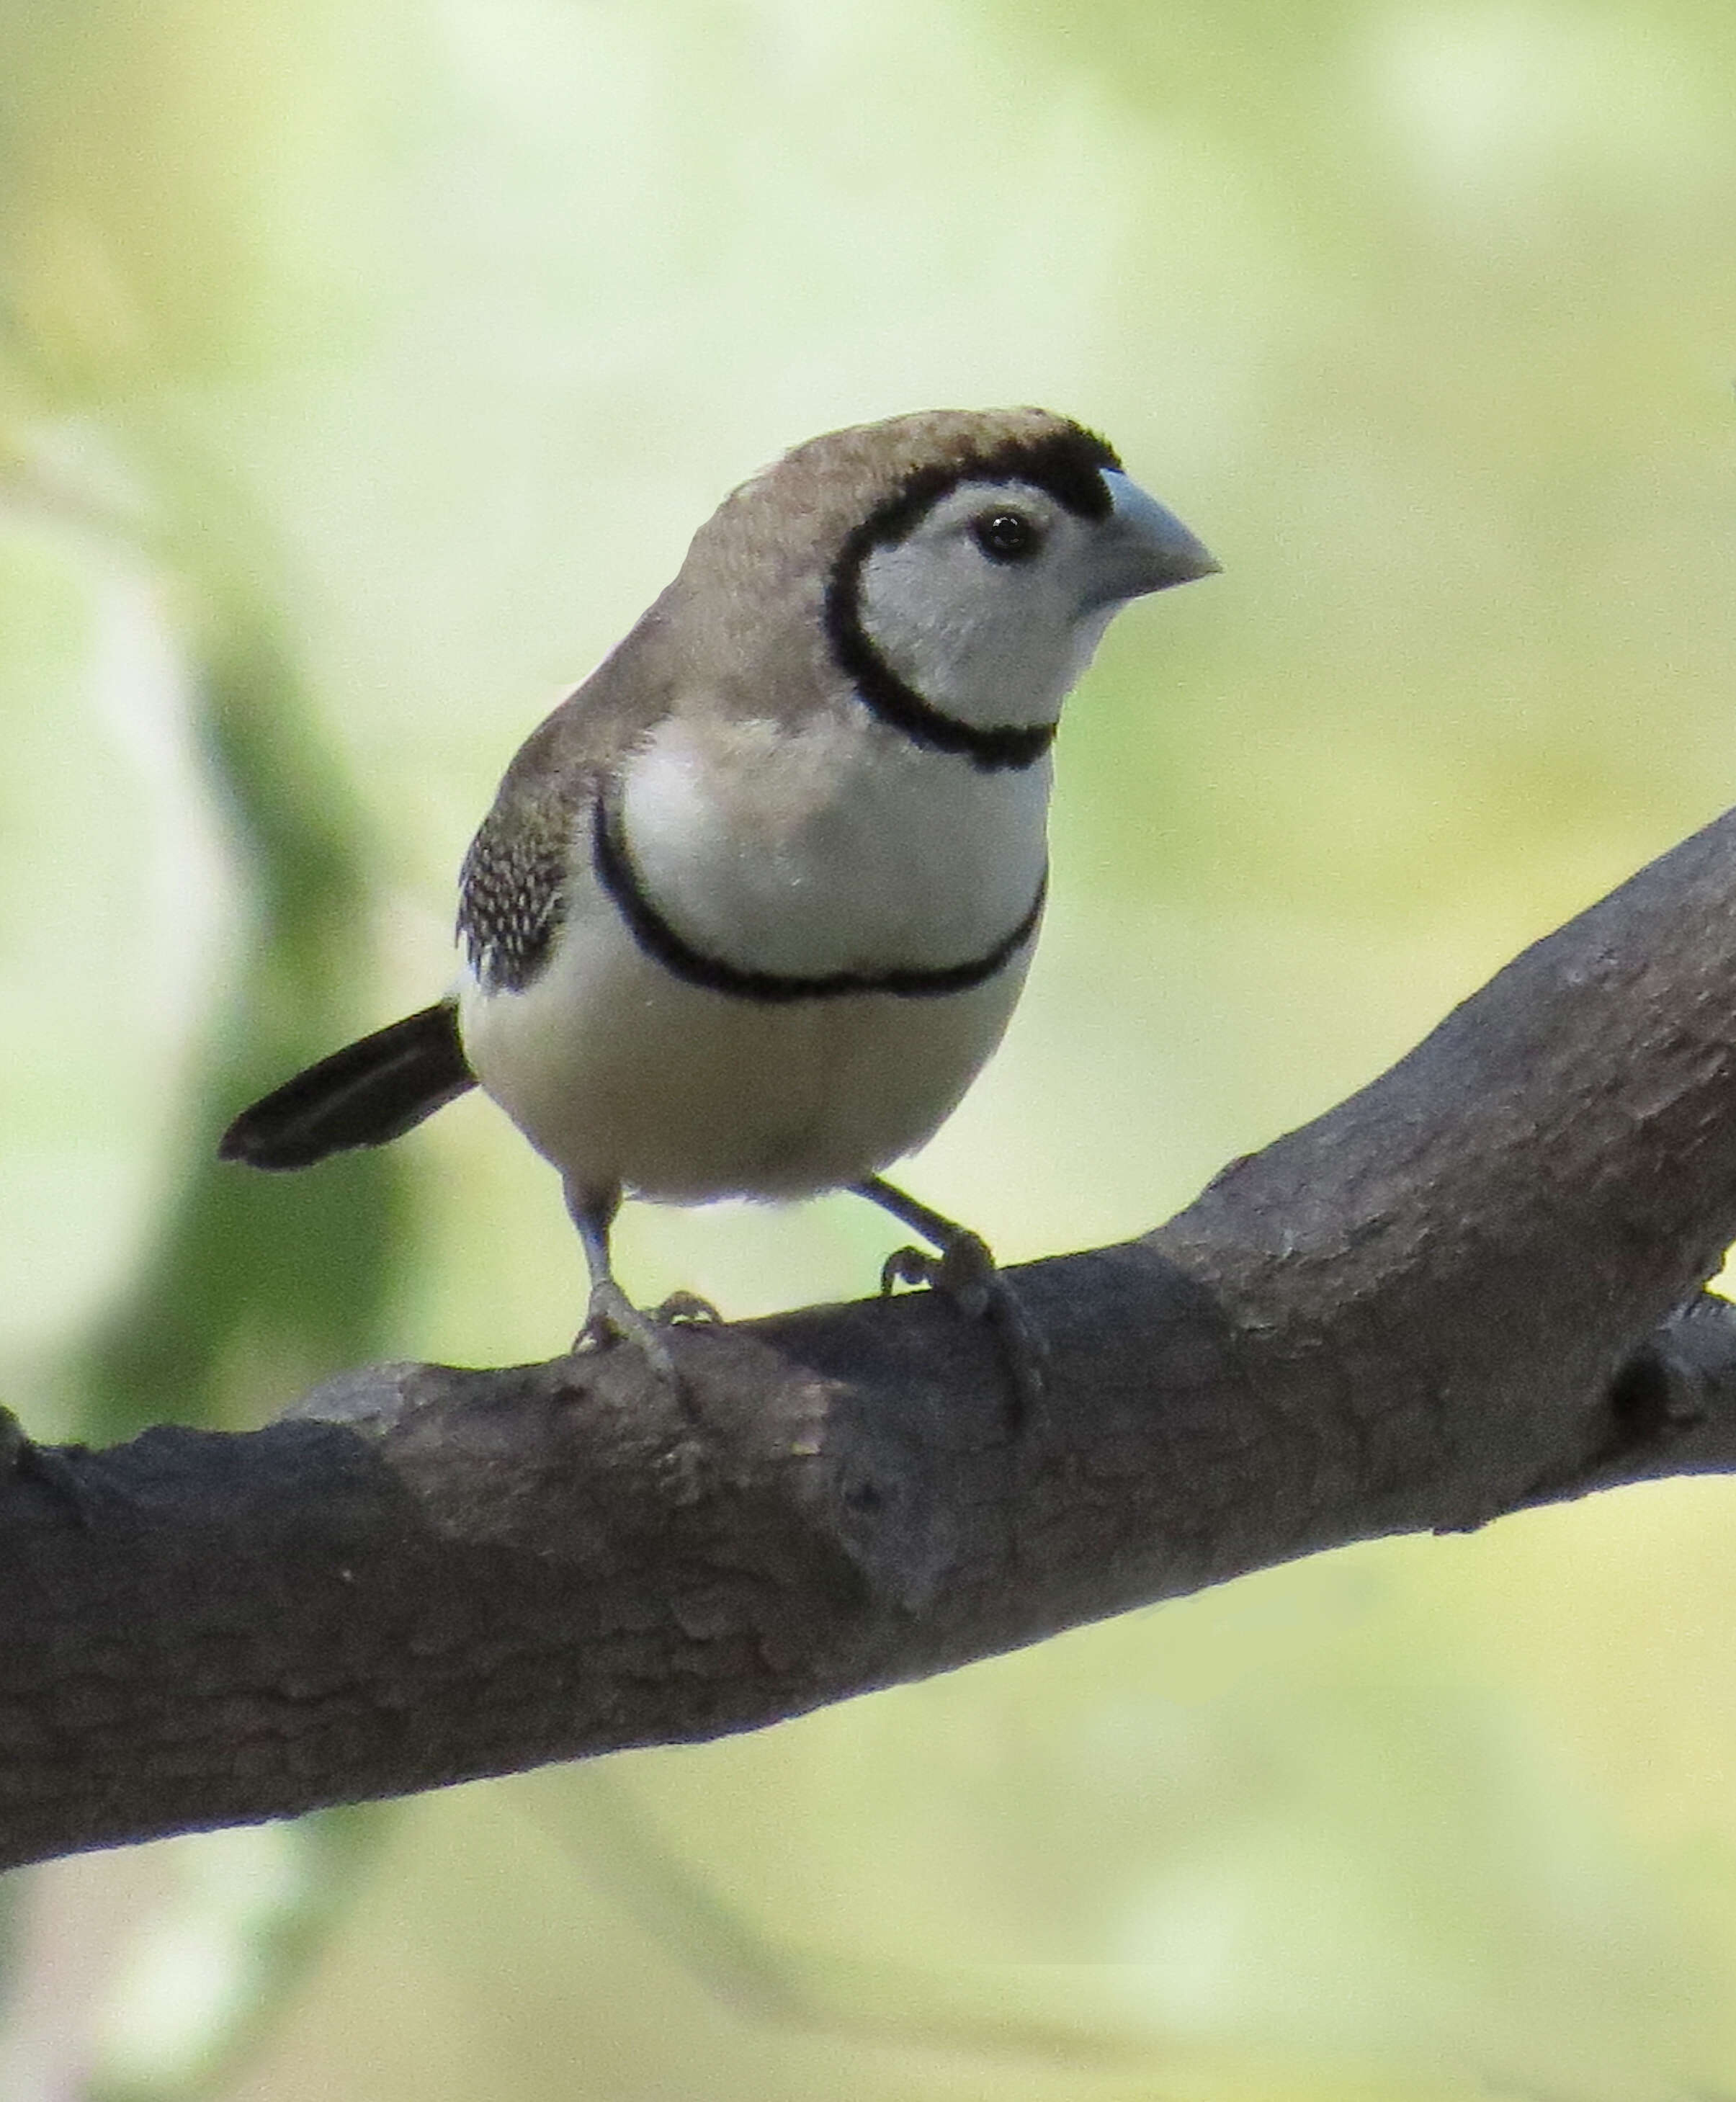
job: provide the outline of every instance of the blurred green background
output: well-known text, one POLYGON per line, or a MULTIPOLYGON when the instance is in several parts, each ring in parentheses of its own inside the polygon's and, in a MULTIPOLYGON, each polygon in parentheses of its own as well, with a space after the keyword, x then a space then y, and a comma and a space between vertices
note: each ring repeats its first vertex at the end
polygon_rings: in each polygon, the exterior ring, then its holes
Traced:
MULTIPOLYGON (((1511 954, 1736 797, 1736 16, 1722 0, 7 0, 0 12, 0 1376, 38 1435, 110 1437, 159 1417, 250 1424, 338 1364, 385 1354, 486 1363, 551 1355, 574 1328, 581 1269, 552 1175, 475 1098, 389 1153, 286 1182, 215 1171, 212 1136, 247 1094, 445 982, 455 866, 511 749, 672 573, 691 530, 736 480, 815 430, 913 407, 1037 400, 1097 424, 1224 560, 1224 576, 1123 619, 1064 727, 1046 940, 1004 1052, 908 1180, 1015 1258, 1132 1234, 1183 1204, 1212 1171, 1365 1081, 1511 954)), ((4 1885, 4 2102, 441 2102, 737 2098, 1635 2098, 1736 2095, 1736 1539, 1728 1490, 1714 1483, 1637 1490, 1450 1540, 1385 1544, 1302 1565, 742 1741, 465 1789, 407 1804, 64 1864, 4 1885)), ((866 1289, 890 1237, 869 1208, 836 1200, 793 1212, 629 1213, 619 1246, 640 1297, 686 1284, 736 1313, 866 1289)))

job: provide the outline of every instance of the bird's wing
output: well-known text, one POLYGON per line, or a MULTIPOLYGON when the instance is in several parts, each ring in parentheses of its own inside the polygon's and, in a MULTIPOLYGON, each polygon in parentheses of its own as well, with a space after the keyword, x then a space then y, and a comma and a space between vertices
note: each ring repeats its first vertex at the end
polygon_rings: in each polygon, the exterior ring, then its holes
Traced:
POLYGON ((584 821, 600 788, 616 777, 629 755, 677 705, 680 681, 666 660, 666 592, 605 661, 531 734, 514 758, 462 865, 457 930, 474 975, 486 991, 523 991, 541 972, 562 925, 575 854, 589 853, 590 827, 584 821))

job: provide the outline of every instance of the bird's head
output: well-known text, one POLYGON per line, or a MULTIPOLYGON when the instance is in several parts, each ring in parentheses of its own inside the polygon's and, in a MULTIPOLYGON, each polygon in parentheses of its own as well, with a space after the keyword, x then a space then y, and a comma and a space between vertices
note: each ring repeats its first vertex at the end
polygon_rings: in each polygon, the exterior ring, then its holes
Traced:
POLYGON ((1189 530, 1127 475, 1110 446, 1076 423, 1038 409, 928 412, 839 430, 799 446, 739 491, 715 521, 787 564, 822 565, 822 616, 830 652, 870 703, 897 719, 901 706, 925 709, 975 731, 1047 732, 1115 612, 1135 597, 1212 574, 1219 565, 1189 530))

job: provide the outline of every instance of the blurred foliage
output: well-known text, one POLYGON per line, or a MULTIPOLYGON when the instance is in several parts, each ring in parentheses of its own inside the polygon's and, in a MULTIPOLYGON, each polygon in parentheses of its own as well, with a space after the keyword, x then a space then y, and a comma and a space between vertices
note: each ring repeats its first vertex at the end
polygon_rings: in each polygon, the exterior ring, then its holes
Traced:
POLYGON ((250 1828, 162 1845, 153 1855, 166 1874, 108 1980, 86 2076, 89 2102, 167 2102, 217 2091, 246 2064, 287 1993, 294 1989, 376 1854, 388 1820, 371 1807, 328 1812, 290 1824, 250 1828))
POLYGON ((216 1160, 216 1137, 234 1111, 326 1049, 347 1024, 349 987, 369 960, 363 929, 368 874, 346 785, 310 738, 294 678, 275 638, 239 623, 211 640, 196 701, 211 774, 252 881, 251 947, 233 1002, 242 1024, 216 1039, 207 1071, 188 1076, 191 1158, 124 1294, 73 1361, 82 1432, 106 1440, 167 1419, 232 1424, 257 1419, 263 1402, 292 1400, 323 1368, 360 1359, 378 1346, 382 1310, 408 1231, 401 1164, 390 1152, 345 1156, 328 1173, 278 1183, 235 1173, 216 1160))
MULTIPOLYGON (((1008 1046, 911 1179, 1012 1257, 1134 1232, 1185 1200, 1214 1169, 1368 1078, 1507 956, 1733 798, 1736 16, 1712 0, 13 0, 0 19, 0 1000, 8 1055, 0 1170, 0 1360, 7 1397, 41 1435, 114 1436, 148 1419, 253 1421, 327 1369, 377 1351, 491 1362, 547 1354, 572 1332, 579 1268, 549 1175, 474 1099, 384 1155, 284 1179, 220 1171, 210 1146, 232 1108, 310 1056, 427 998, 449 972, 452 871, 516 738, 648 601, 723 490, 785 444, 839 422, 934 403, 1042 400, 1093 421, 1226 561, 1225 576, 1121 621, 1062 735, 1052 917, 1008 1046)), ((1371 1545, 735 1742, 445 1794, 406 1807, 70 1863, 8 1887, 7 2102, 85 2091, 112 2102, 644 2096, 1419 2098, 1469 2092, 1618 2102, 1736 2093, 1736 1735, 1725 1491, 1685 1483, 1508 1522, 1474 1539, 1371 1545)), ((887 1240, 867 1208, 830 1202, 791 1213, 628 1213, 622 1253, 642 1297, 686 1284, 733 1310, 867 1288, 887 1240)))

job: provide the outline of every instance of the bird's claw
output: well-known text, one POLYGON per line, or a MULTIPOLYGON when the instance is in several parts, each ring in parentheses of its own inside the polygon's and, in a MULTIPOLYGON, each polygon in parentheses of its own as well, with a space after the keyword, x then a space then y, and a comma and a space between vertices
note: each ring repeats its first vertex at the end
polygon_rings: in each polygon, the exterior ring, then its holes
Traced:
POLYGON ((976 1233, 963 1229, 937 1253, 909 1245, 893 1251, 882 1267, 880 1289, 888 1297, 898 1287, 923 1285, 941 1293, 968 1319, 985 1321, 993 1328, 1014 1390, 1021 1422, 1026 1421, 1043 1400, 1047 1347, 1012 1286, 998 1266, 986 1243, 976 1233))
POLYGON ((653 1322, 664 1325, 701 1326, 721 1326, 724 1318, 711 1302, 689 1291, 680 1288, 668 1295, 649 1316, 653 1322))
POLYGON ((894 1251, 886 1257, 880 1273, 879 1290, 881 1297, 890 1297, 901 1286, 914 1287, 932 1285, 941 1258, 928 1251, 908 1244, 894 1251))
POLYGON ((609 1279, 592 1285, 586 1322, 572 1345, 574 1354, 607 1349, 618 1343, 628 1345, 637 1350, 655 1375, 671 1385, 680 1384, 673 1358, 654 1319, 634 1306, 619 1286, 609 1279))
POLYGON ((975 1233, 961 1229, 938 1253, 908 1245, 894 1251, 882 1266, 881 1284, 882 1296, 889 1296, 898 1285, 923 1285, 941 1292, 971 1319, 986 1317, 1001 1275, 986 1243, 975 1233))
POLYGON ((606 1349, 623 1342, 637 1351, 658 1377, 679 1388, 680 1378, 663 1331, 669 1328, 722 1325, 723 1317, 715 1307, 697 1294, 681 1289, 671 1293, 656 1308, 648 1311, 635 1306, 618 1284, 608 1279, 592 1286, 586 1323, 573 1343, 574 1354, 606 1349))

